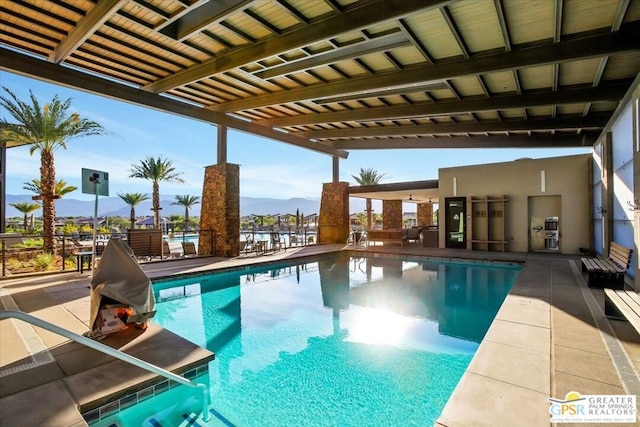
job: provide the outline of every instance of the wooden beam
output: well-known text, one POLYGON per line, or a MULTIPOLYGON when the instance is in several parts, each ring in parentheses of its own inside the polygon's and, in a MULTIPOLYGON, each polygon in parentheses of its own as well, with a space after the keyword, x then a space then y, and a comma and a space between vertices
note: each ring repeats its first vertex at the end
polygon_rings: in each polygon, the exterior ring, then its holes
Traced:
POLYGON ((299 28, 285 34, 252 44, 244 48, 233 50, 189 69, 148 85, 143 89, 156 93, 165 92, 179 86, 203 79, 231 69, 320 41, 328 40, 342 34, 363 29, 375 24, 383 22, 389 19, 398 18, 420 11, 444 6, 455 2, 455 0, 425 0, 417 1, 395 0, 373 0, 338 15, 334 15, 307 26, 299 28), (382 9, 386 13, 379 13, 382 9))
POLYGON ((89 10, 86 16, 79 21, 76 25, 59 44, 49 56, 48 60, 56 64, 62 62, 69 56, 85 41, 90 37, 123 6, 128 3, 128 0, 102 0, 89 10))
POLYGON ((408 68, 400 72, 396 71, 337 82, 322 84, 214 105, 209 108, 219 111, 235 111, 291 102, 336 96, 346 93, 374 90, 381 87, 446 80, 467 76, 473 76, 517 69, 525 67, 567 62, 582 59, 605 56, 621 52, 640 49, 640 24, 635 24, 616 32, 589 36, 553 44, 547 44, 488 55, 477 55, 470 59, 408 68))
POLYGON ((600 130, 605 126, 609 118, 609 114, 605 115, 556 119, 539 119, 504 121, 490 121, 450 124, 431 124, 398 126, 374 127, 322 130, 305 132, 304 136, 310 139, 323 139, 346 138, 424 135, 442 135, 472 133, 501 132, 528 131, 546 131, 566 129, 585 129, 600 130))
POLYGON ((410 42, 402 32, 395 33, 364 41, 339 48, 320 54, 294 61, 262 71, 254 73, 255 76, 265 79, 289 73, 306 70, 333 63, 356 56, 360 56, 388 49, 410 45, 410 42))
POLYGON ((494 96, 490 98, 467 99, 434 103, 426 102, 407 106, 389 107, 383 107, 345 111, 340 111, 279 118, 261 121, 258 122, 273 127, 282 127, 323 123, 357 121, 365 121, 462 114, 471 112, 489 111, 539 106, 558 105, 612 101, 617 102, 624 95, 628 88, 627 84, 591 88, 569 89, 552 92, 527 93, 520 95, 510 95, 494 96))
POLYGON ((209 26, 220 22, 228 16, 228 14, 241 9, 256 0, 217 0, 215 1, 209 1, 196 7, 178 19, 161 29, 160 32, 178 41, 183 41, 190 37, 194 34, 209 26))
POLYGON ((112 81, 81 72, 0 47, 0 70, 11 72, 24 76, 125 102, 214 124, 224 125, 235 129, 326 154, 335 155, 346 158, 349 153, 334 149, 329 144, 313 142, 295 135, 279 131, 254 123, 246 121, 169 98, 144 91, 112 81))
POLYGON ((551 135, 514 136, 501 135, 496 136, 424 138, 392 138, 376 140, 342 140, 333 142, 333 146, 337 148, 352 150, 364 149, 368 150, 383 149, 417 149, 440 148, 448 149, 459 148, 554 148, 573 147, 592 146, 597 138, 597 134, 584 134, 579 135, 573 134, 565 135, 561 134, 551 135))

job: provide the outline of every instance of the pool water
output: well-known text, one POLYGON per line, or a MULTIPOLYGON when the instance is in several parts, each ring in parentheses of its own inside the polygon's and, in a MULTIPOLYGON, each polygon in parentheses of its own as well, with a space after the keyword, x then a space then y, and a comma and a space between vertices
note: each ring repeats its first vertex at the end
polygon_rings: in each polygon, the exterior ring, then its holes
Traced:
MULTIPOLYGON (((214 415, 209 425, 260 426, 294 425, 298 426, 433 425, 469 363, 519 272, 519 267, 510 265, 440 262, 377 257, 369 258, 324 257, 301 264, 269 266, 154 283, 157 313, 153 320, 165 328, 217 354, 204 381, 209 381, 214 415)), ((149 410, 134 406, 118 414, 119 421, 104 425, 130 425, 121 420, 129 420, 136 425, 170 426, 186 422, 186 411, 178 416, 155 414, 149 425, 149 410)), ((194 393, 185 390, 185 398, 194 393)))

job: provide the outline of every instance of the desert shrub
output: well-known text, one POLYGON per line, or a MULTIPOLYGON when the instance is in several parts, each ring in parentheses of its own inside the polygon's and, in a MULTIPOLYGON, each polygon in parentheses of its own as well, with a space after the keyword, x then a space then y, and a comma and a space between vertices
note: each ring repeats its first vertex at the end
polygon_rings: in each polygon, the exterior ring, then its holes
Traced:
POLYGON ((56 256, 52 253, 46 252, 48 253, 42 253, 37 255, 34 259, 34 266, 37 271, 45 271, 51 268, 51 267, 55 267, 56 260, 56 256))

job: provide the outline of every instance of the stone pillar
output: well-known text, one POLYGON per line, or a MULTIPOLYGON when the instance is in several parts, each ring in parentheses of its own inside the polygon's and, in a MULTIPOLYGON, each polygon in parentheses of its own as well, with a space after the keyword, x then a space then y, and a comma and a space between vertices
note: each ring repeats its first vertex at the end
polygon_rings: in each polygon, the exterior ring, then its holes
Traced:
POLYGON ((433 203, 419 203, 417 206, 417 220, 418 226, 426 227, 433 225, 433 203))
POLYGON ((402 200, 383 200, 383 229, 398 229, 403 228, 402 213, 402 200))
POLYGON ((206 166, 202 193, 200 222, 201 236, 199 240, 199 254, 232 257, 239 255, 240 220, 239 165, 227 163, 206 166), (212 230, 215 238, 210 238, 207 233, 212 230))
POLYGON ((349 182, 332 182, 330 183, 324 183, 323 185, 318 226, 318 243, 344 243, 347 241, 350 227, 349 216, 349 182))

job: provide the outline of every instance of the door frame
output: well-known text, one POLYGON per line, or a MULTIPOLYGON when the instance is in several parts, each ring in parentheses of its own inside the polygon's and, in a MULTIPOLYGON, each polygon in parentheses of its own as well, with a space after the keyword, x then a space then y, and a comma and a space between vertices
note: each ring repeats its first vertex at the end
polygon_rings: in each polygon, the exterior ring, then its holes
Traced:
POLYGON ((444 226, 445 236, 445 247, 447 248, 466 249, 467 237, 467 225, 466 221, 467 211, 467 197, 447 197, 445 200, 445 222, 444 226), (452 242, 449 235, 449 230, 448 228, 449 224, 451 204, 453 202, 461 203, 462 208, 460 221, 462 221, 462 242, 452 242))

